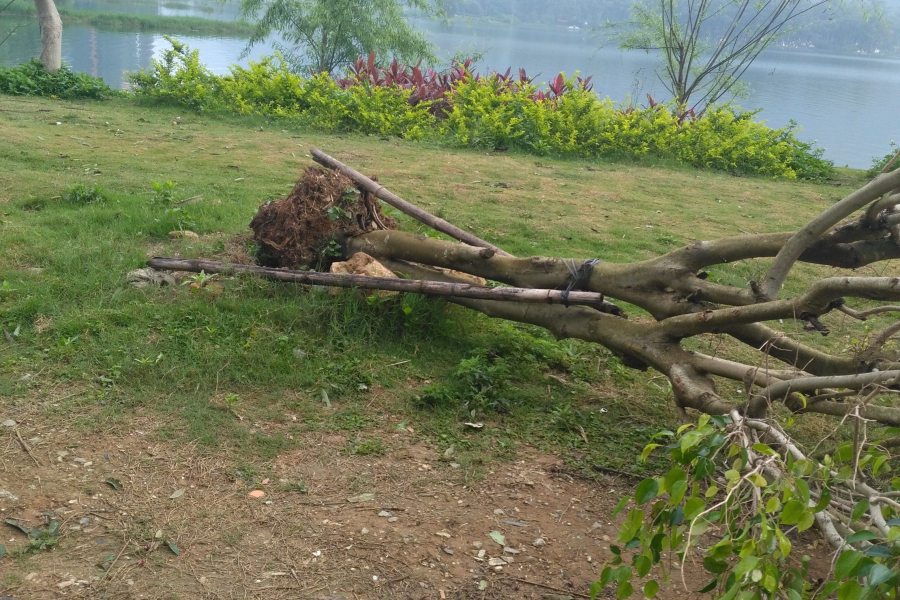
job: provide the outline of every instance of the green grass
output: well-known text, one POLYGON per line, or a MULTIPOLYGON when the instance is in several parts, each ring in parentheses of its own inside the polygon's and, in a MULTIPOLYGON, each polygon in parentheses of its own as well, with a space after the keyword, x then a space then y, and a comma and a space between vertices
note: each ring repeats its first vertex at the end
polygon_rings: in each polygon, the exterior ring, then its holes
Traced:
MULTIPOLYGON (((348 431, 348 452, 377 454, 390 451, 384 440, 403 422, 443 451, 454 445, 456 460, 476 477, 488 461, 509 458, 524 444, 562 454, 586 474, 594 465, 640 473, 656 466, 638 466, 635 458, 651 434, 677 421, 666 381, 657 374, 627 370, 603 348, 571 340, 556 342, 540 329, 500 322, 425 297, 397 298, 370 305, 351 292, 337 295, 249 278, 225 279, 221 295, 187 288, 137 290, 124 277, 153 255, 248 260, 249 222, 260 203, 284 196, 308 164, 308 148, 318 147, 378 180, 401 196, 517 254, 603 258, 609 261, 633 261, 653 256, 694 239, 789 229, 839 198, 860 181, 857 173, 843 172, 844 181, 819 184, 741 178, 669 165, 541 159, 515 153, 489 154, 373 137, 324 135, 261 119, 192 114, 169 108, 140 106, 131 100, 80 103, 3 96, 0 125, 0 326, 16 339, 14 345, 0 336, 0 410, 35 411, 43 419, 71 421, 83 431, 117 431, 146 413, 162 416, 155 437, 175 443, 195 442, 200 452, 227 451, 245 462, 264 461, 297 444, 291 437, 306 431, 348 431), (152 183, 174 181, 173 200, 199 197, 187 205, 200 240, 170 240, 166 233, 178 227, 152 183), (464 360, 496 385, 503 410, 474 402, 459 374, 464 360), (99 184, 103 198, 88 202, 66 201, 67 190, 93 191, 99 184), (429 406, 420 399, 425 387, 447 393, 429 406), (464 424, 472 419, 487 423, 480 432, 464 424)), ((742 285, 764 265, 752 262, 714 269, 713 277, 742 285)), ((425 232, 417 223, 401 218, 402 229, 425 232)), ((833 335, 834 345, 849 343, 850 333, 833 335)), ((718 339, 698 340, 698 347, 716 347, 718 339)), ((796 288, 816 270, 804 269, 796 288)))

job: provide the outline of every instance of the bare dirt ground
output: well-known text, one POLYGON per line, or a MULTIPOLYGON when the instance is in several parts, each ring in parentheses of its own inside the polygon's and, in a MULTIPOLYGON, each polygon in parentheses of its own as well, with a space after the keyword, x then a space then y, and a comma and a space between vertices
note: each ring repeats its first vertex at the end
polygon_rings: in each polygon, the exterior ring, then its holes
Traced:
MULTIPOLYGON (((567 476, 561 459, 526 450, 510 463, 494 465, 479 482, 466 486, 459 468, 416 440, 414 432, 393 432, 390 452, 384 456, 346 456, 344 435, 311 434, 299 450, 280 454, 265 474, 236 473, 224 456, 198 456, 193 447, 177 447, 154 441, 149 418, 126 435, 88 436, 64 429, 40 429, 28 422, 3 428, 0 454, 0 516, 40 527, 53 518, 61 523, 56 547, 3 561, 3 593, 19 600, 70 597, 147 599, 202 598, 544 598, 546 594, 581 597, 598 575, 616 529, 609 513, 628 486, 610 477, 600 486, 567 476), (493 530, 506 537, 503 546, 490 537, 493 530), (266 492, 262 499, 249 496, 254 489, 266 492), (121 483, 120 491, 105 481, 111 478, 121 483)), ((2 541, 12 555, 28 543, 28 538, 14 527, 4 525, 2 541)))
MULTIPOLYGON (((257 472, 244 472, 224 453, 202 456, 190 445, 176 446, 153 435, 158 423, 150 415, 130 420, 127 432, 97 434, 50 427, 25 414, 15 426, 0 426, 0 517, 43 528, 53 519, 60 524, 58 542, 51 548, 27 553, 28 537, 7 523, 0 531, 9 555, 0 564, 0 593, 16 600, 71 598, 154 599, 310 598, 320 600, 541 598, 559 600, 587 597, 590 583, 598 579, 619 525, 610 515, 618 501, 636 482, 609 476, 595 483, 571 477, 561 459, 524 447, 511 462, 488 464, 482 477, 471 479, 456 463, 422 444, 413 431, 397 430, 390 418, 384 419, 388 452, 380 457, 347 454, 347 437, 326 432, 309 433, 301 442, 301 449, 284 452, 257 472), (490 535, 493 531, 503 535, 502 545, 490 535)), ((695 590, 711 579, 700 567, 687 564, 686 581, 695 590)), ((700 597, 686 590, 679 582, 663 588, 659 598, 700 597)), ((251 423, 247 425, 263 431, 273 425, 251 423)), ((611 586, 600 597, 615 597, 611 586)), ((794 541, 809 547, 812 538, 794 541)))

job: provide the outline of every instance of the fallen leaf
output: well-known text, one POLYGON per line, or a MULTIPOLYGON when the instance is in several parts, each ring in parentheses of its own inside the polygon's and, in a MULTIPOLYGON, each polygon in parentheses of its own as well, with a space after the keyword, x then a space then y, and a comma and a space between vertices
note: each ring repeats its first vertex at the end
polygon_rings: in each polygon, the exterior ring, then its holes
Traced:
POLYGON ((506 544, 504 535, 498 531, 495 530, 490 532, 489 536, 497 543, 502 546, 505 546, 506 544))
POLYGON ((123 486, 120 480, 110 477, 105 480, 105 483, 112 487, 114 490, 118 491, 122 490, 123 486))
POLYGON ((476 429, 480 429, 484 427, 484 424, 480 422, 465 422, 465 425, 469 426, 476 429))
POLYGON ((184 495, 185 490, 183 489, 178 489, 170 495, 169 499, 176 499, 184 495))
POLYGON ((266 478, 262 480, 261 484, 263 485, 267 485, 270 481, 270 479, 268 478, 266 478))
POLYGON ((167 545, 172 552, 176 555, 180 555, 180 550, 176 544, 170 541, 167 541, 167 545))

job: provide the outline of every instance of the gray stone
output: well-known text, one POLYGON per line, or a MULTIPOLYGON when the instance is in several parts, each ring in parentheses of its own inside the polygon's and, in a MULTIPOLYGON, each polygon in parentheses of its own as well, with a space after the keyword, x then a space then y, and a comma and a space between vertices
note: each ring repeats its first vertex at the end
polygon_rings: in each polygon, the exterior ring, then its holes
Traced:
POLYGON ((535 547, 542 547, 546 545, 546 541, 542 538, 536 538, 532 544, 535 547))

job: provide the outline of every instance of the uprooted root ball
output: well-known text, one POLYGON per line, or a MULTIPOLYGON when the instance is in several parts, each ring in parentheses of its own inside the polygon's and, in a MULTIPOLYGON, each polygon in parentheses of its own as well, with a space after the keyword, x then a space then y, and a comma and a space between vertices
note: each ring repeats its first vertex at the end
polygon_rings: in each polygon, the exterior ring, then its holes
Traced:
POLYGON ((258 249, 258 259, 261 264, 274 267, 326 269, 331 262, 340 258, 338 240, 379 229, 396 229, 396 220, 382 213, 378 200, 373 195, 355 188, 351 180, 339 172, 316 167, 309 167, 287 197, 281 200, 267 202, 260 207, 250 224, 258 249))

